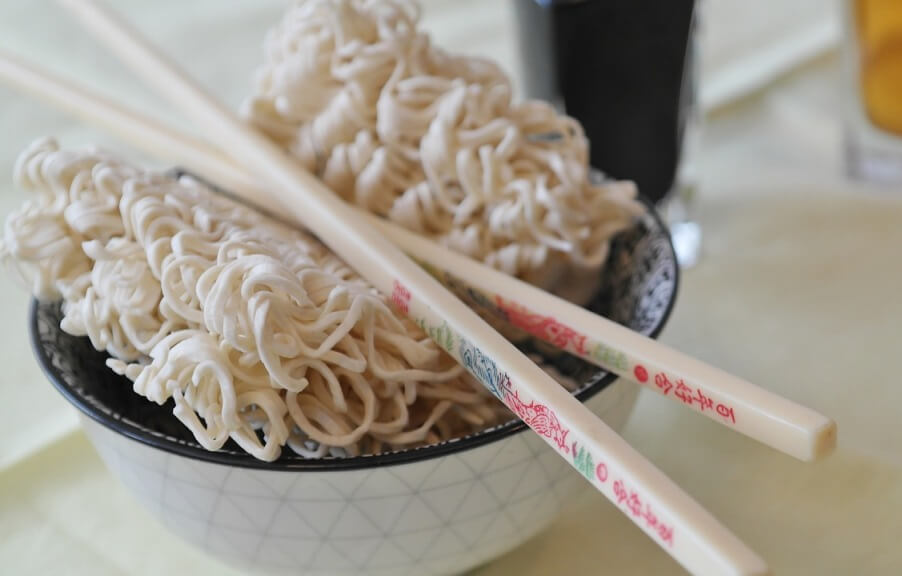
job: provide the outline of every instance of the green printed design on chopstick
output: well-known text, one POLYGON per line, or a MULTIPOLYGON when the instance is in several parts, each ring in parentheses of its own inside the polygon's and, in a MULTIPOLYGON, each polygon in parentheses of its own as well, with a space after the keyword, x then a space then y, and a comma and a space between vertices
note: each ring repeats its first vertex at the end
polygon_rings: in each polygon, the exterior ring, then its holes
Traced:
POLYGON ((440 325, 430 325, 424 318, 420 317, 415 319, 416 324, 434 341, 441 346, 444 350, 450 354, 454 355, 455 333, 444 320, 440 325))
POLYGON ((629 363, 624 353, 613 349, 597 341, 594 346, 590 349, 588 356, 597 361, 610 370, 617 370, 624 372, 629 371, 629 363))
POLYGON ((595 466, 592 455, 588 450, 574 442, 572 445, 571 450, 573 457, 573 466, 584 476, 591 481, 595 478, 595 466))

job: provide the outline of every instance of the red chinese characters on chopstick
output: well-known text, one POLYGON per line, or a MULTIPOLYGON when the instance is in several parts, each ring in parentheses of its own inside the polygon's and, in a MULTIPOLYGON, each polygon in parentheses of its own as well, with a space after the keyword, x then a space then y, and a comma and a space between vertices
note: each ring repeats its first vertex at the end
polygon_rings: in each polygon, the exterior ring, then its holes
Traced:
MULTIPOLYGON (((708 410, 714 410, 718 415, 734 424, 736 423, 735 413, 733 407, 720 403, 715 404, 714 400, 708 396, 699 388, 694 388, 686 383, 681 379, 677 379, 674 383, 665 373, 661 372, 654 375, 654 384, 665 397, 672 392, 674 396, 684 403, 691 406, 697 404, 700 412, 705 412, 708 410)), ((636 366, 638 370, 642 366, 636 366)))
POLYGON ((394 280, 393 289, 391 297, 391 301, 399 311, 406 315, 409 315, 409 304, 411 297, 410 291, 402 284, 398 280, 394 280))
MULTIPOLYGON (((668 545, 673 546, 674 531, 672 527, 659 518, 652 506, 639 492, 628 487, 625 481, 618 479, 613 481, 614 500, 617 505, 625 509, 627 513, 643 521, 648 528, 659 537, 662 542, 668 545)), ((589 480, 595 480, 602 485, 606 484, 610 476, 608 468, 604 462, 599 462, 596 466, 591 452, 573 441, 570 450, 573 460, 574 467, 589 480)))
MULTIPOLYGON (((618 373, 629 370, 629 364, 624 355, 592 341, 583 334, 549 316, 538 314, 515 302, 496 295, 494 299, 498 310, 509 323, 544 341, 582 357, 588 357, 591 349, 597 352, 592 356, 599 356, 598 350, 602 349, 599 360, 603 360, 606 367, 618 373)), ((717 403, 700 388, 694 388, 682 379, 671 379, 666 373, 660 372, 653 376, 654 384, 663 395, 667 396, 672 392, 675 397, 685 404, 691 406, 698 405, 699 412, 715 411, 721 418, 735 425, 736 421, 734 407, 721 403, 717 403)), ((650 385, 651 375, 646 367, 636 363, 632 370, 633 377, 640 383, 650 385)))
POLYGON ((628 489, 623 481, 615 480, 613 487, 615 497, 618 504, 626 509, 631 514, 635 517, 643 519, 647 527, 657 534, 661 540, 669 545, 673 546, 673 528, 660 521, 648 502, 644 502, 642 498, 636 491, 628 489))
POLYGON ((587 352, 585 344, 586 336, 563 324, 553 317, 535 313, 512 301, 506 301, 500 296, 496 296, 495 300, 498 307, 504 314, 511 324, 542 340, 562 349, 568 350, 580 356, 585 356, 587 352))

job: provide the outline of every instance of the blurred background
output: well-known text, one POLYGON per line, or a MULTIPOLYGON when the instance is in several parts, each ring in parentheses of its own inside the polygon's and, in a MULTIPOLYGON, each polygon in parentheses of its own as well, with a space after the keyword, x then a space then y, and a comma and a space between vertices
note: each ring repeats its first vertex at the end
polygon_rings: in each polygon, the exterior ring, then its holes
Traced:
MULTIPOLYGON (((767 559, 779 574, 898 574, 902 567, 897 541, 902 529, 902 429, 898 424, 902 304, 898 288, 902 283, 902 187, 887 168, 876 171, 885 178, 862 178, 860 134, 868 131, 859 106, 858 78, 848 68, 861 60, 847 20, 851 3, 815 0, 698 0, 694 28, 694 95, 683 101, 691 129, 687 139, 670 136, 682 153, 673 168, 676 183, 660 194, 682 193, 682 204, 670 220, 695 225, 692 266, 683 272, 678 305, 662 340, 679 349, 828 414, 840 423, 840 451, 825 463, 807 466, 790 460, 644 391, 625 437, 767 559)), ((0 330, 0 387, 0 561, 27 553, 34 575, 60 564, 92 566, 94 574, 209 572, 208 561, 155 526, 113 483, 76 429, 75 415, 43 379, 30 356, 25 329, 27 293, 4 277, 0 282, 0 316, 17 329, 0 330), (159 540, 177 551, 178 569, 146 546, 159 540), (80 503, 94 497, 111 504, 87 518, 80 503)), ((249 92, 264 33, 285 9, 285 0, 116 1, 115 6, 199 80, 236 107, 249 92)), ((477 571, 477 575, 546 574, 568 562, 566 573, 679 574, 679 568, 600 498, 586 500, 528 549, 477 571), (595 536, 604 524, 605 543, 600 549, 595 536)), ((0 3, 0 47, 40 61, 49 69, 84 80, 159 117, 191 126, 141 87, 111 56, 88 39, 48 0, 0 3)), ((543 44, 524 27, 514 4, 531 0, 423 0, 423 24, 446 49, 495 58, 510 73, 520 94, 527 92, 540 61, 524 56, 543 44)), ((91 142, 133 154, 115 140, 0 86, 0 212, 7 214, 24 199, 9 181, 15 157, 32 139, 53 134, 68 146, 91 142)), ((617 34, 602 21, 592 22, 598 35, 617 34)), ((894 138, 877 135, 875 143, 892 147, 894 138)), ((660 67, 641 68, 653 83, 660 67)), ((890 72, 902 76, 902 63, 897 59, 890 72)))

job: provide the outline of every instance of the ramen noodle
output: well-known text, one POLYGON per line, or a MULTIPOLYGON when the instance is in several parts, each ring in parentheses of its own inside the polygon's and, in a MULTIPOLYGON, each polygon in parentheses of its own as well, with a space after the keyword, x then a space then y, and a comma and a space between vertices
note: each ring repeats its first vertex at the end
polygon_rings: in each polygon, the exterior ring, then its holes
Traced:
POLYGON ((581 278, 596 278, 606 257, 610 238, 628 225, 640 209, 632 182, 590 182, 587 141, 579 123, 540 101, 513 102, 510 80, 494 63, 481 59, 448 55, 431 44, 429 37, 418 29, 418 6, 401 0, 308 0, 295 3, 265 39, 263 64, 258 71, 254 95, 245 103, 246 118, 287 150, 343 198, 455 250, 538 285, 551 289, 567 272, 582 271, 581 278))
POLYGON ((99 151, 77 152, 61 150, 52 140, 37 141, 19 157, 15 171, 16 181, 32 198, 7 219, 0 255, 41 300, 63 300, 62 330, 70 334, 89 337, 94 347, 109 353, 108 367, 132 380, 135 392, 157 403, 173 402, 173 412, 205 449, 218 450, 230 438, 256 459, 274 460, 285 445, 305 457, 370 453, 437 442, 472 433, 509 419, 511 414, 409 320, 395 313, 390 303, 309 234, 286 227, 246 207, 216 195, 195 180, 142 171, 99 151))

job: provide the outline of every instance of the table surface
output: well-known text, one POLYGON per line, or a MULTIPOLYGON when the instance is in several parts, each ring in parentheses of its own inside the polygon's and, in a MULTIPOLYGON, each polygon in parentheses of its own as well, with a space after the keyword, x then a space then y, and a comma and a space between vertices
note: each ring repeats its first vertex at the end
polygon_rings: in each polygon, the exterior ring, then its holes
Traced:
MULTIPOLYGON (((701 185, 695 215, 705 233, 701 263, 684 274, 678 304, 662 339, 668 344, 833 416, 839 423, 840 445, 836 455, 814 466, 795 462, 644 390, 623 436, 784 574, 898 574, 902 568, 902 428, 898 424, 902 362, 900 344, 902 265, 902 192, 849 182, 842 174, 838 58, 829 52, 762 89, 719 109, 707 117, 698 162, 701 185)), ((107 472, 78 427, 73 412, 43 378, 32 359, 25 330, 27 294, 4 276, 0 282, 0 314, 9 325, 0 332, 0 433, 0 565, 11 567, 11 574, 235 574, 170 535, 132 500, 107 472)), ((200 79, 236 106, 248 89, 250 73, 259 58, 258 42, 284 3, 203 0, 144 3, 133 0, 116 3, 200 79), (202 36, 195 31, 197 17, 207 19, 202 36)), ((588 494, 548 530, 524 547, 474 572, 478 576, 566 574, 680 574, 682 570, 603 499, 588 494)), ((0 46, 40 59, 54 69, 78 77, 167 119, 173 113, 143 90, 112 59, 42 1, 0 6, 0 46)), ((110 139, 0 87, 0 209, 5 215, 24 198, 9 182, 13 159, 33 138, 53 133, 67 146, 95 142, 129 152, 110 139)), ((459 40, 457 20, 427 9, 426 20, 441 39, 459 40)), ((508 40, 511 31, 501 3, 492 3, 485 16, 508 40)), ((508 41, 496 51, 509 65, 514 51, 508 41)))

